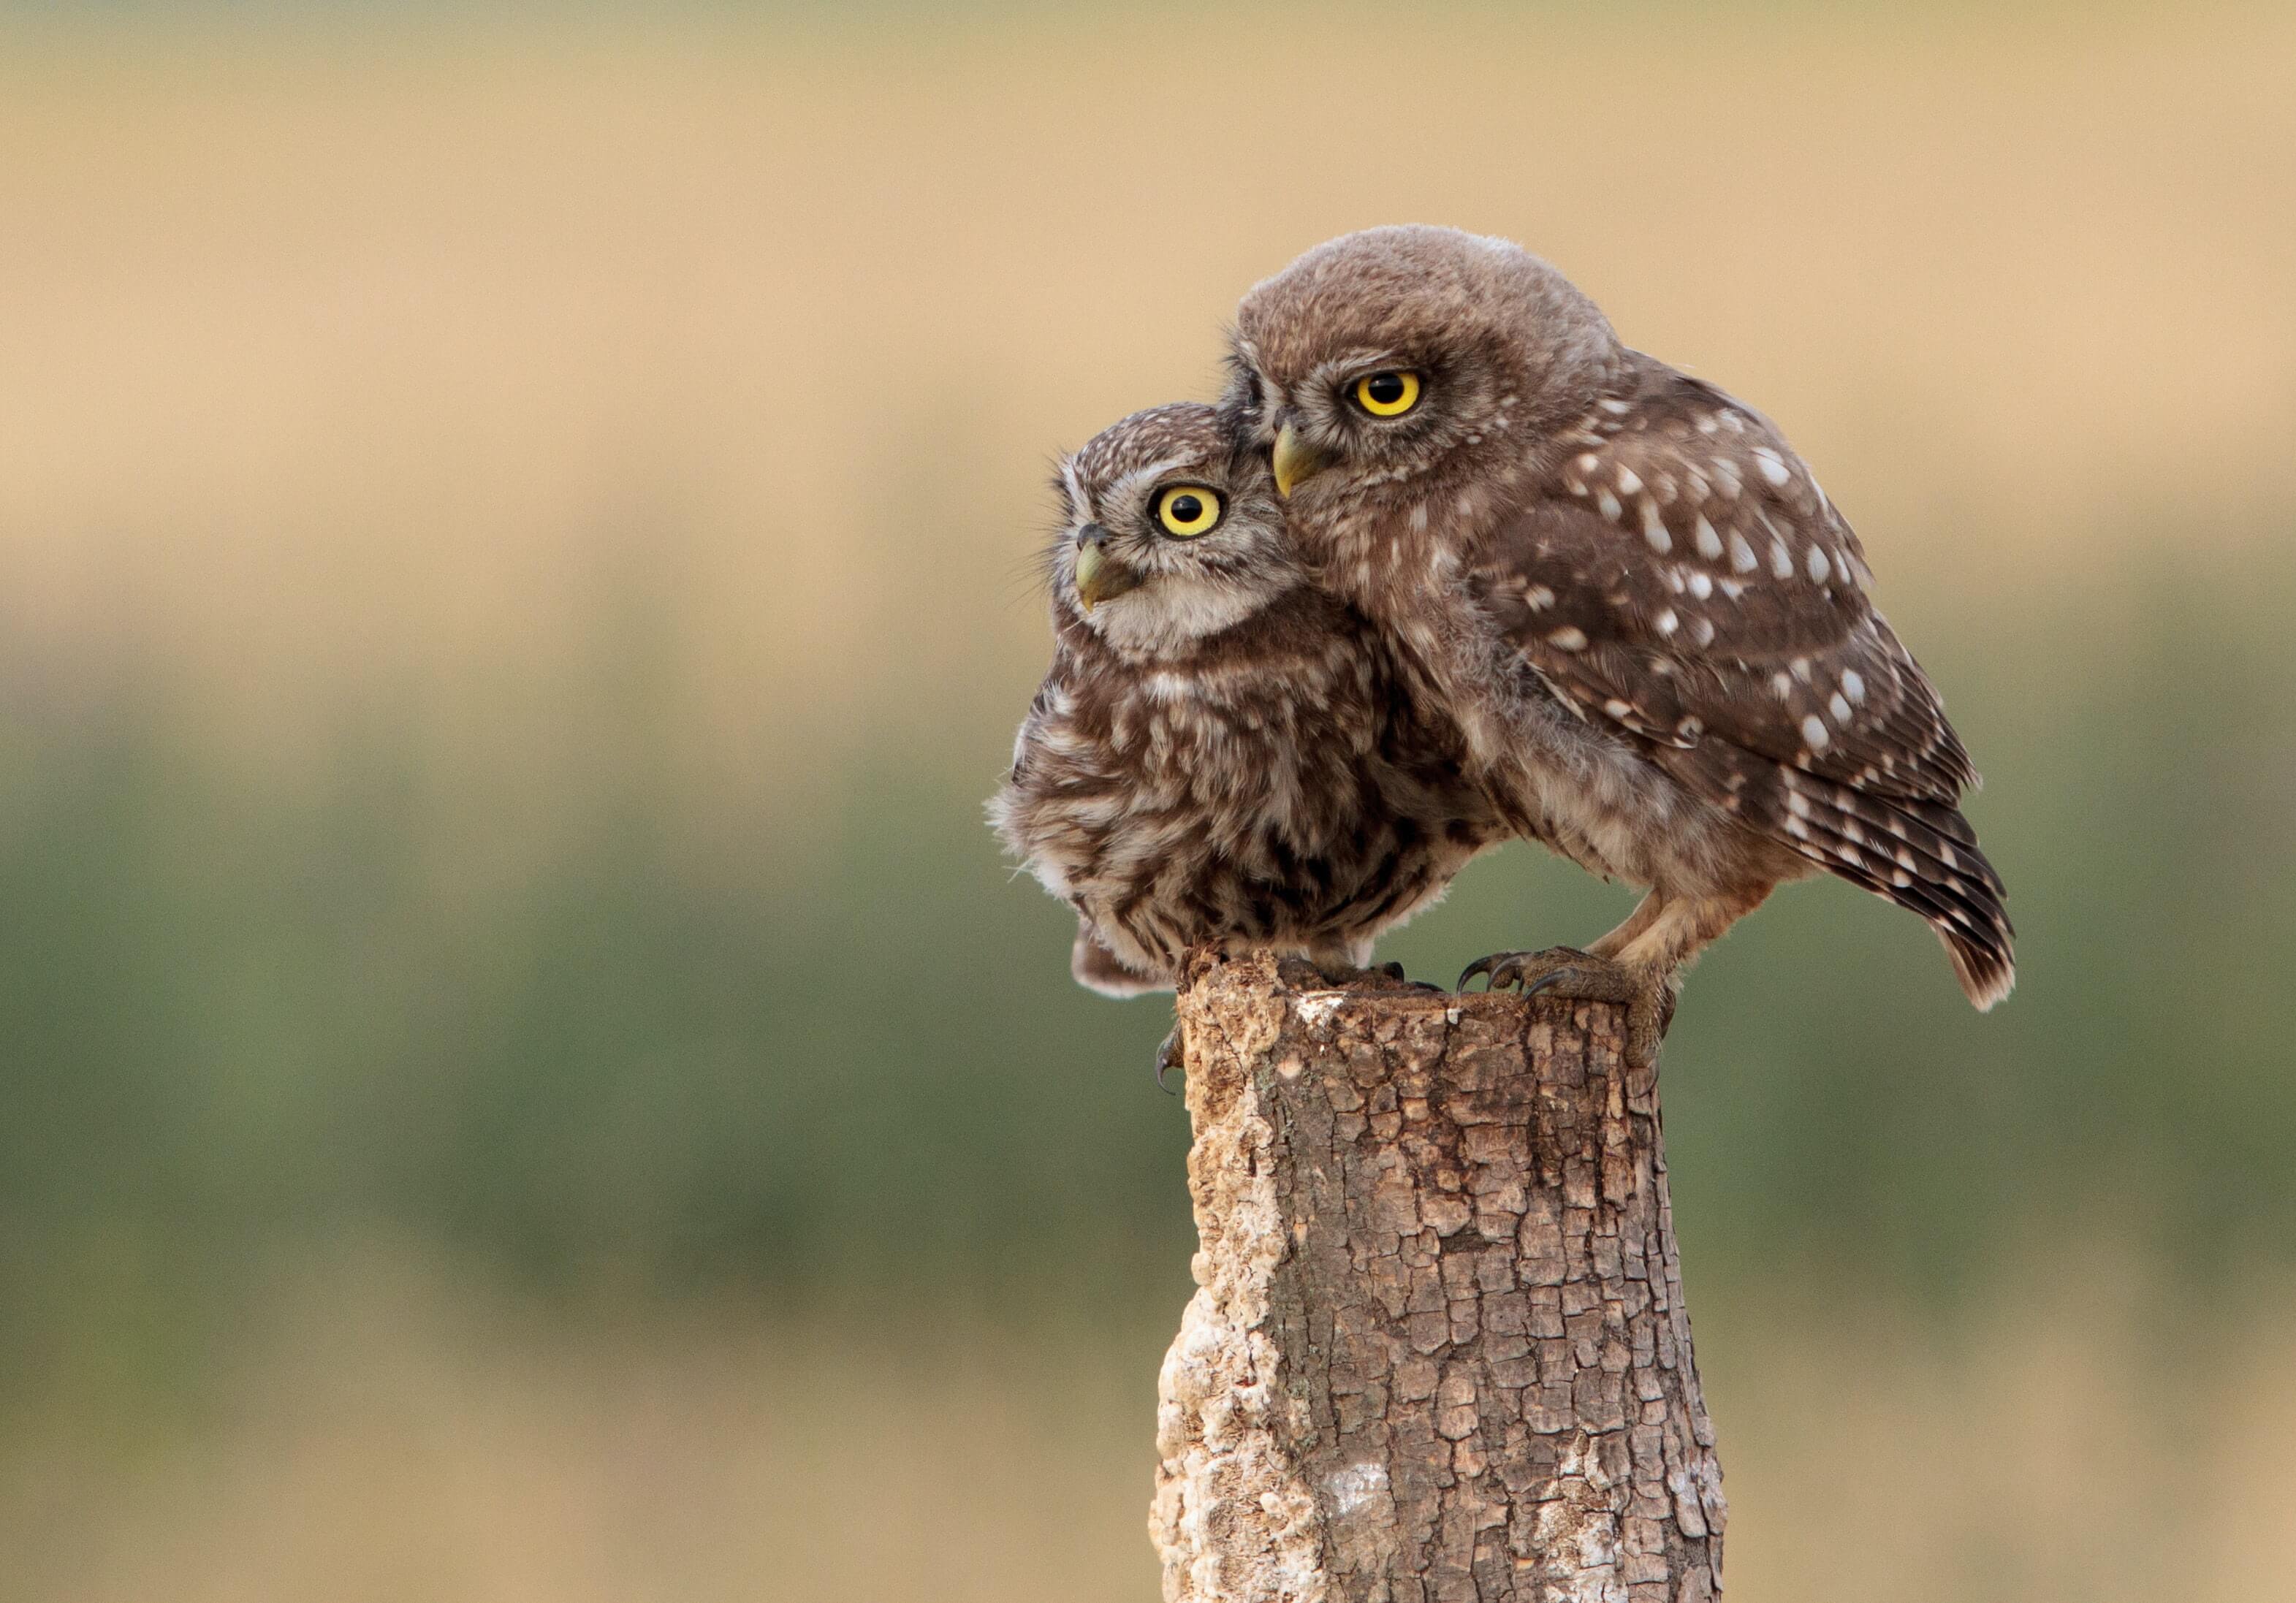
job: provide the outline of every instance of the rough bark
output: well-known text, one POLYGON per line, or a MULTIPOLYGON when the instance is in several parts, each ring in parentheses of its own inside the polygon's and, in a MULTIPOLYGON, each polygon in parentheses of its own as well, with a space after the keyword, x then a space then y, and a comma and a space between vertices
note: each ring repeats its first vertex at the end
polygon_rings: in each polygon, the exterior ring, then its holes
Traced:
POLYGON ((1194 1140, 1188 1168, 1201 1239, 1193 1296, 1160 1378, 1158 1485, 1151 1518, 1168 1599, 1194 1603, 1703 1603, 1718 1591, 1725 1501, 1683 1302, 1658 1115, 1655 1074, 1623 1063, 1621 1010, 1603 1003, 1393 988, 1334 990, 1302 964, 1192 957, 1179 1002, 1194 1140))

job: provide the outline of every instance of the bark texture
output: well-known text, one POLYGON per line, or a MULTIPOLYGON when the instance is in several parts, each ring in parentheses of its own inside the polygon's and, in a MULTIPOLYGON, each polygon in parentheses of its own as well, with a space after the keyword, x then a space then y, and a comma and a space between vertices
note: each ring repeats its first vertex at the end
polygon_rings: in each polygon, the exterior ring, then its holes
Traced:
POLYGON ((1150 1523, 1173 1603, 1705 1603, 1718 1592, 1725 1502, 1683 1303, 1652 1072, 1627 1068, 1620 1009, 1603 1003, 1381 987, 1335 990, 1304 964, 1193 956, 1179 999, 1194 1140, 1188 1167, 1200 1237, 1193 1295, 1160 1377, 1158 1486, 1150 1523))

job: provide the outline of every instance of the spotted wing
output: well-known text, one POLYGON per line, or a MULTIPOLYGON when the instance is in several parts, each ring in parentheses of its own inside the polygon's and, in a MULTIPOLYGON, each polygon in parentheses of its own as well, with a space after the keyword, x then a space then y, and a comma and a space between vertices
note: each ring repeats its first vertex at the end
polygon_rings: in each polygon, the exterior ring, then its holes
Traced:
POLYGON ((1482 552, 1471 580, 1479 598, 1554 695, 1578 716, 1636 740, 1678 781, 1822 866, 1922 913, 1939 927, 1974 994, 2007 973, 2010 929, 2000 905, 2001 885, 1955 804, 1977 777, 1931 683, 1867 598, 1871 575, 1856 536, 1767 421, 1709 387, 1652 363, 1634 396, 1608 403, 1575 438, 1550 487, 1482 552))

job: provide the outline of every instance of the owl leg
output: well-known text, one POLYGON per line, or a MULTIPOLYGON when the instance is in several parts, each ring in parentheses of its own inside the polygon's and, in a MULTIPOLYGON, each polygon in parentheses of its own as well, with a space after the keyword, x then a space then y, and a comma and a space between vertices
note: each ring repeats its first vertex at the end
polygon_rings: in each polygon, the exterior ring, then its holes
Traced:
POLYGON ((1776 881, 1765 879, 1748 883, 1720 892, 1692 896, 1665 896, 1655 889, 1625 923, 1595 945, 1603 953, 1628 967, 1654 969, 1675 977, 1734 924, 1765 901, 1776 881))

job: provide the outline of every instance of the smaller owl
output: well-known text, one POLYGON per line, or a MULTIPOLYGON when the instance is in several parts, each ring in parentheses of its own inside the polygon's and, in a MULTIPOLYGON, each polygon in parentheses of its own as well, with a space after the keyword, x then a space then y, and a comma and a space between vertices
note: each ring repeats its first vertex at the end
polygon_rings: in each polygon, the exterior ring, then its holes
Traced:
POLYGON ((1241 448, 1214 407, 1185 404, 1144 410, 1112 426, 1061 463, 1055 481, 1062 514, 1046 559, 1055 636, 1054 658, 1017 736, 1013 770, 988 810, 1008 847, 1079 915, 1071 969, 1080 983, 1114 995, 1172 986, 1184 952, 1206 943, 1299 953, 1332 968, 1361 966, 1378 935, 1438 899, 1458 868, 1507 831, 1480 788, 1465 780, 1457 731, 1415 714, 1390 652, 1359 614, 1310 585, 1290 544, 1266 454, 1241 448))

